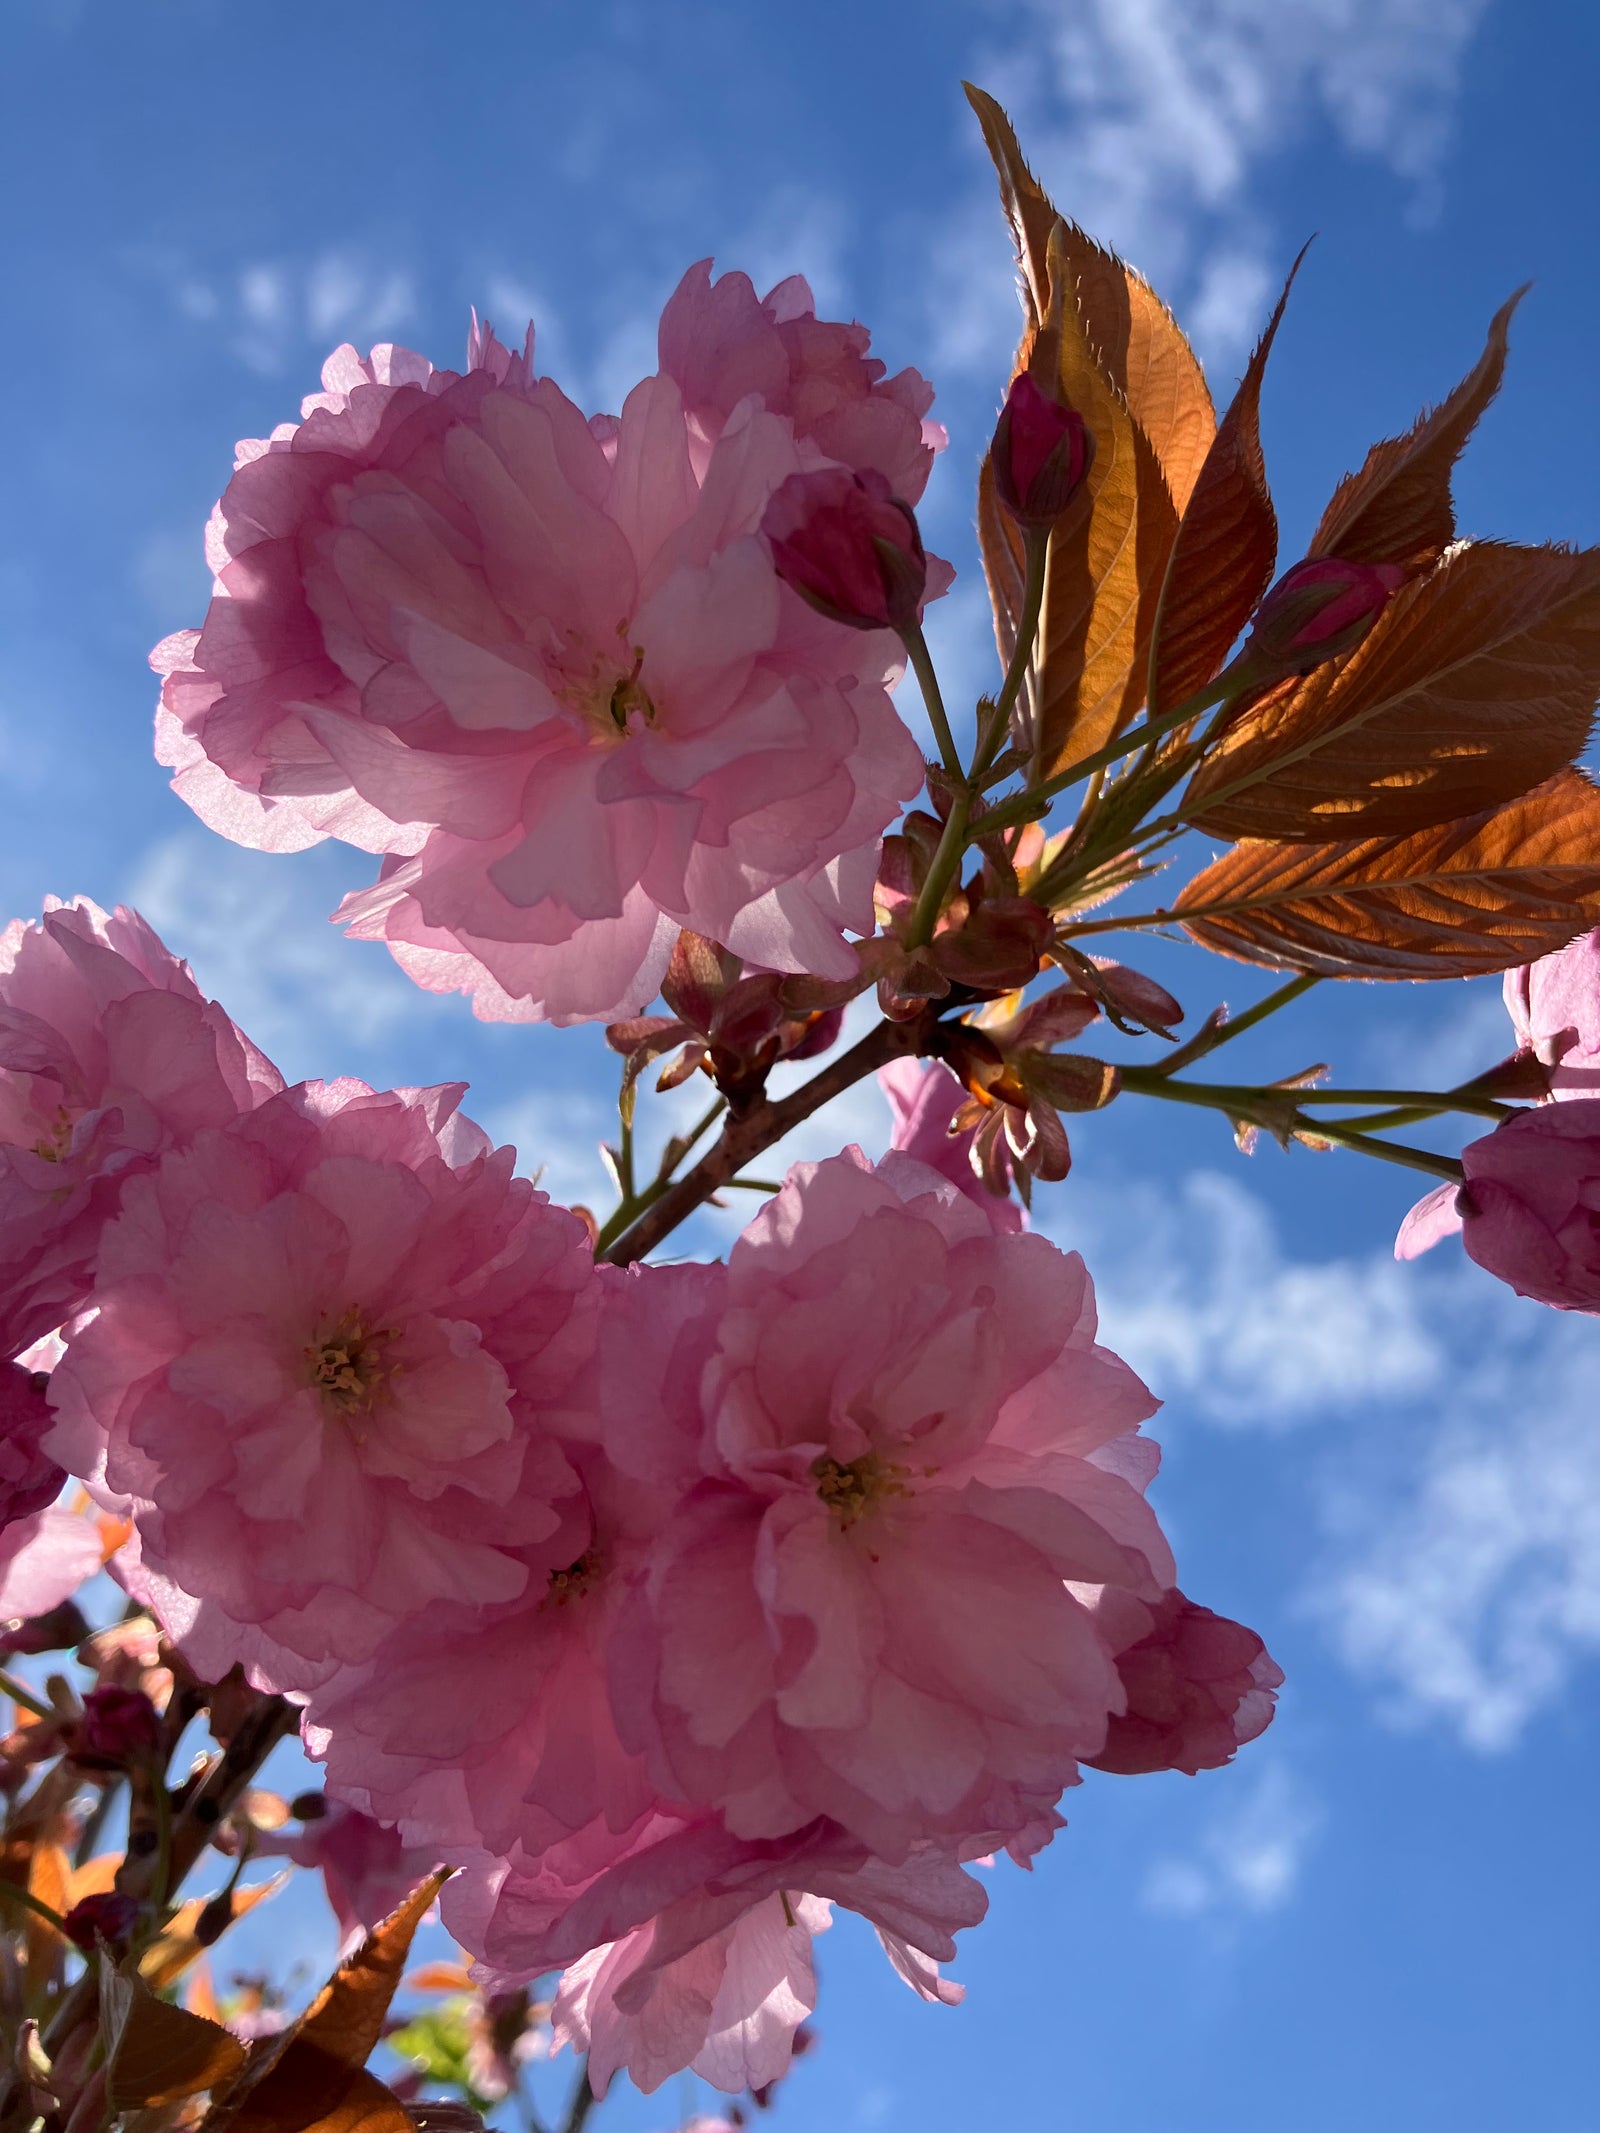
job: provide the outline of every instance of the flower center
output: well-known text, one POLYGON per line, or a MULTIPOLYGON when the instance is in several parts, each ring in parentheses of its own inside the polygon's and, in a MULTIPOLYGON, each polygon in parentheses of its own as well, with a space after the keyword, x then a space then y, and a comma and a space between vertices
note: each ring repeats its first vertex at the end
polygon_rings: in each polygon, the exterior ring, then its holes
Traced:
POLYGON ((601 1574, 602 1561, 599 1549, 593 1546, 566 1568, 551 1574, 545 1603, 559 1607, 584 1596, 591 1590, 601 1574))
POLYGON ((304 1350, 311 1385, 321 1394, 325 1403, 342 1416, 368 1415, 378 1403, 391 1395, 392 1381, 402 1366, 383 1362, 383 1352, 398 1335, 398 1327, 368 1327, 359 1311, 353 1308, 319 1334, 304 1350))
POLYGON ((550 683, 555 695, 610 740, 627 733, 635 722, 652 725, 657 717, 655 704, 639 679, 645 655, 643 646, 630 642, 627 623, 617 624, 617 647, 597 652, 574 632, 561 650, 547 657, 550 683), (626 663, 620 672, 618 661, 626 663))
POLYGON ((877 1452, 870 1451, 845 1464, 825 1455, 814 1461, 810 1470, 816 1479, 818 1495, 844 1529, 852 1527, 881 1497, 904 1494, 907 1469, 884 1462, 877 1452))
POLYGON ((58 1163, 64 1159, 70 1147, 74 1125, 73 1114, 64 1106, 59 1106, 52 1118, 46 1120, 44 1133, 33 1145, 33 1154, 48 1162, 58 1163))

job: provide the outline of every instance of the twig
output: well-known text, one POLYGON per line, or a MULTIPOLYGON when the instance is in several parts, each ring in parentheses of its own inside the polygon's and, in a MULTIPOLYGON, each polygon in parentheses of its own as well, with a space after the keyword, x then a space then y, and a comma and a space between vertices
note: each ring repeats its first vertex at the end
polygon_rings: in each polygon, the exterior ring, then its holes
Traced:
POLYGON ((630 1264, 644 1257, 699 1206, 732 1181, 740 1170, 833 1098, 894 1058, 922 1052, 935 1016, 931 1007, 907 1022, 883 1021, 854 1047, 791 1095, 778 1101, 764 1101, 742 1118, 728 1120, 716 1143, 695 1166, 667 1188, 622 1235, 597 1255, 616 1265, 630 1264))
POLYGON ((580 2133, 596 2100, 590 2081, 586 2062, 574 2091, 560 2133, 580 2133))
POLYGON ((39 1719, 52 1722, 61 1720, 65 1714, 47 1703, 41 1701, 4 1669, 0 1669, 0 1688, 14 1703, 39 1719))

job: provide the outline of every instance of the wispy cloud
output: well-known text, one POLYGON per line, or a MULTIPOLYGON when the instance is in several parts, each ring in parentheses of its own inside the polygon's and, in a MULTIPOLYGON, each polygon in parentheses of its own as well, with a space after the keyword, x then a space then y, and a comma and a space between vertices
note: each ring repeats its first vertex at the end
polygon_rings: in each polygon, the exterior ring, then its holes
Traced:
MULTIPOLYGON (((1439 165, 1449 143, 1463 56, 1491 0, 1086 0, 1068 9, 1055 0, 999 0, 990 12, 993 28, 973 62, 978 78, 1010 105, 1039 174, 1063 208, 1172 292, 1208 363, 1229 367, 1245 352, 1282 263, 1259 190, 1268 165, 1319 125, 1330 126, 1347 152, 1383 163, 1409 183, 1414 214, 1426 214, 1436 202, 1439 165)), ((943 352, 946 367, 994 361, 981 302, 962 307, 943 352)), ((945 252, 969 289, 981 239, 974 221, 971 243, 945 252)), ((995 251, 992 221, 981 228, 982 254, 995 251)))
POLYGON ((129 269, 164 291, 180 319, 215 335, 225 349, 252 370, 271 377, 299 364, 308 350, 323 353, 345 338, 367 343, 390 337, 410 323, 417 313, 416 278, 407 266, 349 248, 332 248, 304 257, 283 257, 238 261, 214 268, 169 248, 143 247, 128 254, 129 269))
POLYGON ((1600 1326, 1528 1307, 1516 1339, 1506 1314, 1475 1342, 1464 1337, 1450 1391, 1451 1417, 1430 1436, 1410 1475, 1346 1493, 1338 1506, 1339 1552, 1310 1602, 1345 1661, 1378 1688, 1385 1713, 1400 1724, 1442 1723, 1470 1747, 1487 1752, 1511 1748, 1537 1714, 1557 1701, 1576 1667, 1600 1651, 1600 1434, 1594 1427, 1594 1387, 1600 1375, 1600 1326))
POLYGON ((384 1046, 414 1022, 439 1018, 449 1005, 419 991, 384 954, 347 941, 326 919, 341 890, 322 855, 305 855, 294 864, 235 848, 199 829, 179 832, 148 849, 135 868, 126 898, 156 927, 173 951, 190 961, 201 989, 222 1001, 232 1016, 291 1078, 351 1071, 351 1045, 369 1053, 384 1046))
POLYGON ((1263 1916, 1283 1908, 1292 1900, 1322 1819, 1321 1809, 1305 1785, 1285 1763, 1267 1761, 1254 1770, 1233 1772, 1225 1794, 1191 1850, 1157 1859, 1148 1870, 1141 1895, 1145 1908, 1167 1916, 1223 1922, 1245 1915, 1263 1916))
POLYGON ((1041 1198, 1040 1215, 1058 1243, 1082 1248, 1095 1275, 1106 1337, 1176 1409, 1228 1425, 1280 1429, 1357 1406, 1412 1399, 1440 1383, 1446 1352, 1425 1316, 1419 1281, 1383 1250, 1360 1257, 1296 1260, 1284 1246, 1268 1207, 1241 1183, 1220 1173, 1199 1170, 1168 1186, 1123 1181, 1112 1187, 1075 1186, 1059 1199, 1041 1198))
POLYGON ((1040 1196, 1040 1214, 1056 1242, 1082 1249, 1096 1280, 1104 1339, 1137 1368, 1168 1405, 1156 1433, 1169 1436, 1190 1418, 1275 1432, 1316 1420, 1341 1424, 1317 1452, 1324 1549, 1300 1596, 1341 1660, 1374 1689, 1382 1715, 1401 1726, 1440 1726, 1481 1752, 1510 1748, 1600 1649, 1600 1435, 1593 1426, 1593 1387, 1600 1378, 1600 1324, 1529 1304, 1488 1278, 1451 1243, 1421 1264, 1398 1266, 1385 1248, 1363 1256, 1296 1257, 1263 1202, 1235 1178, 1197 1171, 1162 1189, 1133 1180, 1040 1196))

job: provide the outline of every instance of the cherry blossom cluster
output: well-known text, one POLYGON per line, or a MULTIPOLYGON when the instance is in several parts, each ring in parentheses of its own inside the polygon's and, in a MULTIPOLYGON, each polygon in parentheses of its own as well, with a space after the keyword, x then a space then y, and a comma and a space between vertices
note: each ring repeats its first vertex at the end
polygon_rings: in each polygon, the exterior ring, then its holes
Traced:
MULTIPOLYGON (((559 1973, 555 2034, 587 2052, 597 2090, 622 2066, 647 2089, 686 2065, 733 2091, 777 2079, 815 1994, 812 1943, 839 1906, 870 1919, 901 1976, 929 1999, 960 1997, 938 1970, 987 1900, 969 1865, 1002 1849, 1025 1863, 1061 1824, 1057 1801, 1085 1764, 1117 1772, 1217 1766, 1268 1722, 1279 1674, 1252 1633, 1186 1600, 1146 1494, 1158 1453, 1140 1429, 1156 1404, 1132 1370, 1098 1343, 1088 1273, 950 1163, 954 1077, 905 1065, 890 1076, 902 1144, 876 1167, 854 1151, 797 1169, 719 1264, 597 1266, 589 1233, 461 1115, 458 1088, 377 1092, 351 1081, 288 1087, 138 919, 78 902, 6 933, 0 972, 0 1259, 9 1354, 61 1323, 66 1343, 48 1374, 10 1363, 4 1446, 10 1518, 28 1522, 68 1471, 134 1527, 113 1566, 205 1680, 234 1668, 299 1702, 335 1808, 290 1844, 322 1866, 351 1923, 438 1861, 457 1865, 444 1916, 491 1981, 559 1973)), ((95 1719, 128 1752, 121 1706, 95 1719)))

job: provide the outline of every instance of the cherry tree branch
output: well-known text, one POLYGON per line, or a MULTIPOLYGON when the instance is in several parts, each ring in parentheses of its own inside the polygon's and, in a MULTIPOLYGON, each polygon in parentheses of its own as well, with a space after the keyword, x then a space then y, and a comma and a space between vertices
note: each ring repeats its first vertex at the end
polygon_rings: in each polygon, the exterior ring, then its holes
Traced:
POLYGON ((923 1052, 937 1016, 932 1006, 908 1022, 885 1021, 800 1088, 778 1101, 764 1100, 744 1116, 727 1119, 716 1143, 699 1162, 671 1185, 601 1255, 609 1264, 624 1265, 641 1260, 693 1212, 733 1179, 742 1168, 835 1097, 893 1059, 923 1052))

